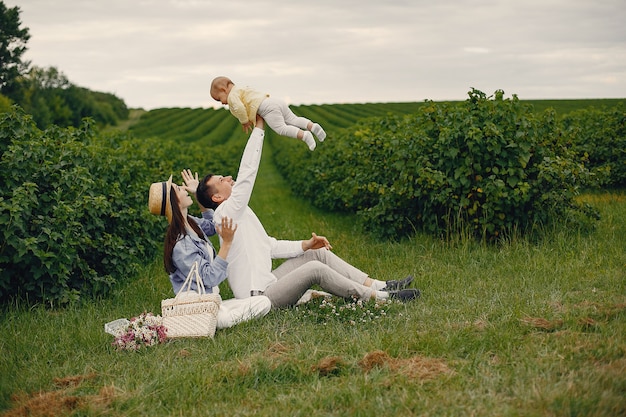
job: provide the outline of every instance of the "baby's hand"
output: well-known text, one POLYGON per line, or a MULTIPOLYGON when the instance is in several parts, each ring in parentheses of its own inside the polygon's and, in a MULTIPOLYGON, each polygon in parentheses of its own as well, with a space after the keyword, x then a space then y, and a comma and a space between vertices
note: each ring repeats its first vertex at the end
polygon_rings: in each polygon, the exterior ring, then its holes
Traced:
POLYGON ((248 122, 242 125, 244 131, 247 133, 253 128, 253 124, 252 122, 248 122))

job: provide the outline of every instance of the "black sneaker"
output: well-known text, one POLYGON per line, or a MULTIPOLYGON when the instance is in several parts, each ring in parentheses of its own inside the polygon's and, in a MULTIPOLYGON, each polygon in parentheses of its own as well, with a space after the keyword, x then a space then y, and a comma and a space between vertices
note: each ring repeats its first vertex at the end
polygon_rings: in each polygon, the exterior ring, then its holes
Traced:
POLYGON ((398 301, 406 302, 420 297, 421 293, 419 289, 415 289, 411 288, 412 289, 404 289, 392 291, 389 291, 390 298, 400 300, 398 301))
POLYGON ((386 281, 386 287, 383 288, 382 291, 389 291, 400 290, 406 287, 413 281, 414 278, 411 274, 404 279, 402 280, 392 280, 386 281))

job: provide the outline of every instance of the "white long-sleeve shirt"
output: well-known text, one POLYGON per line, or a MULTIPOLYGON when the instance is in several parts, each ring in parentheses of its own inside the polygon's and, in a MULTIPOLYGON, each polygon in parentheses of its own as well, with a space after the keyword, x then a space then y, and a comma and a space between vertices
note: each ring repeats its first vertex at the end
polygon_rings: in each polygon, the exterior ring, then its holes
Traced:
POLYGON ((222 217, 229 217, 237 227, 227 258, 228 266, 228 282, 236 298, 250 298, 252 289, 262 291, 277 280, 272 272, 272 258, 288 258, 297 256, 303 253, 301 241, 278 240, 268 235, 257 216, 248 206, 258 171, 264 138, 264 130, 255 127, 243 152, 238 175, 230 196, 216 208, 214 215, 215 224, 221 224, 222 217))

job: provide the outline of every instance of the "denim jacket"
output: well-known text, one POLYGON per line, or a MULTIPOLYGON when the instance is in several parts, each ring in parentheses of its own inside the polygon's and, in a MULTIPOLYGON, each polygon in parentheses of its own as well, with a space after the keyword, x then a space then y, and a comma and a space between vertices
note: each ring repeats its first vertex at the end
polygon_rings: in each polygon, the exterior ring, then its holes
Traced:
MULTIPOLYGON (((227 278, 227 269, 228 263, 220 257, 216 256, 215 250, 211 242, 207 238, 206 240, 190 234, 180 236, 173 249, 172 260, 176 270, 169 275, 175 295, 179 292, 192 267, 194 262, 198 262, 198 271, 204 285, 207 293, 219 292, 218 285, 227 278)), ((216 232, 213 220, 214 210, 209 210, 202 213, 202 218, 190 216, 192 220, 196 221, 206 236, 213 236, 216 232)), ((190 289, 193 291, 198 291, 194 275, 190 289)))

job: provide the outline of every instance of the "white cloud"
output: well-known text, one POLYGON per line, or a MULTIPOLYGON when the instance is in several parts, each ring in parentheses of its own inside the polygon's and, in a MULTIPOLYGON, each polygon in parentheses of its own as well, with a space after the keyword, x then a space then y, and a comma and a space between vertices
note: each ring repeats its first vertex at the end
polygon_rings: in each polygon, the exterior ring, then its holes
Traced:
POLYGON ((507 0, 450 0, 437 2, 414 0, 381 2, 372 0, 293 0, 288 2, 271 0, 218 2, 207 0, 111 0, 104 2, 73 0, 20 0, 21 19, 32 35, 26 56, 36 66, 56 66, 74 83, 95 90, 115 93, 133 107, 213 107, 207 85, 215 75, 228 75, 240 83, 252 85, 297 104, 382 101, 463 100, 471 86, 490 94, 498 88, 522 98, 626 97, 626 8, 621 0, 605 0, 595 3, 584 0, 527 0, 521 3, 507 0))
POLYGON ((490 52, 491 51, 487 48, 483 47, 466 47, 462 49, 464 50, 464 52, 476 54, 486 54, 490 52))

